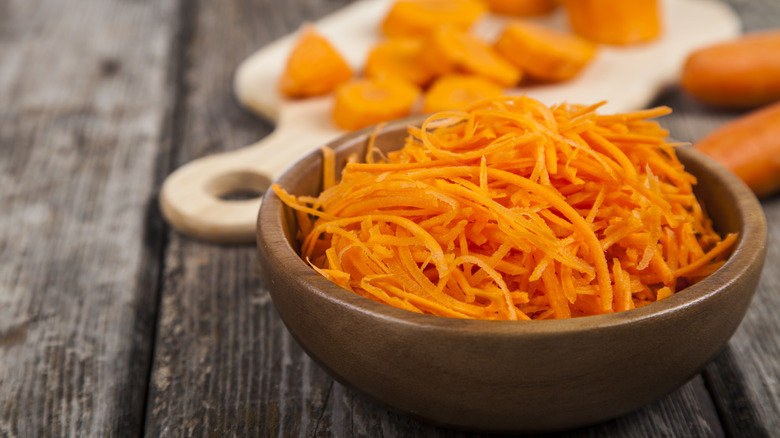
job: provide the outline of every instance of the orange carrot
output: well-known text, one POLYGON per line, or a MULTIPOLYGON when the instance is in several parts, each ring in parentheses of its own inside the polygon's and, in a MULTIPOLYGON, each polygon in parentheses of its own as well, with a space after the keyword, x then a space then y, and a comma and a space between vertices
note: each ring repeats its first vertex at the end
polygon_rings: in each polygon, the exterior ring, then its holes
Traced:
POLYGON ((385 35, 393 37, 400 36, 413 36, 417 37, 428 35, 442 25, 450 25, 462 30, 468 30, 476 20, 486 12, 486 7, 481 1, 475 0, 399 0, 394 2, 381 24, 381 29, 385 35))
POLYGON ((634 44, 649 41, 658 37, 662 31, 660 6, 658 0, 564 0, 563 4, 567 11, 570 24, 575 33, 597 43, 620 45, 634 44))
POLYGON ((487 5, 491 11, 500 14, 516 16, 535 16, 547 14, 553 11, 558 5, 557 0, 486 0, 487 5))
POLYGON ((589 63, 596 53, 597 47, 594 43, 572 34, 538 25, 525 21, 516 21, 508 24, 494 46, 499 53, 527 74, 530 79, 546 82, 556 82, 566 80, 575 76, 583 67, 589 63))
POLYGON ((420 87, 426 86, 435 76, 434 72, 424 66, 421 60, 423 52, 423 42, 421 38, 403 37, 397 37, 380 42, 369 51, 364 69, 366 77, 373 78, 380 78, 388 76, 400 78, 420 87))
POLYGON ((522 71, 508 61, 483 40, 468 32, 459 30, 451 26, 444 26, 435 31, 430 37, 427 42, 423 59, 428 68, 440 75, 451 73, 462 73, 482 76, 491 80, 502 86, 507 87, 515 86, 522 77, 522 71))
POLYGON ((395 78, 388 77, 379 80, 365 79, 354 80, 340 86, 336 93, 333 111, 333 119, 337 126, 346 130, 355 130, 382 122, 404 117, 409 115, 420 93, 419 89, 411 84, 395 78))
POLYGON ((681 81, 682 87, 695 98, 710 105, 731 108, 753 108, 780 100, 780 29, 746 35, 731 41, 717 44, 697 50, 689 55, 684 66, 681 81))
POLYGON ((291 52, 279 81, 279 89, 285 96, 293 98, 308 97, 327 94, 333 91, 339 85, 352 78, 352 69, 327 39, 323 36, 311 25, 306 25, 301 30, 297 41, 291 52))
POLYGON ((780 191, 780 101, 754 111, 720 127, 695 143, 694 147, 718 161, 737 175, 752 189, 757 196, 764 197, 769 196, 780 191))
POLYGON ((439 77, 425 93, 422 110, 424 113, 428 113, 458 109, 483 98, 499 96, 503 93, 503 88, 488 79, 476 76, 462 75, 452 74, 439 77))
MULTIPOLYGON (((598 115, 598 106, 569 105, 546 106, 531 98, 502 96, 480 100, 458 111, 440 112, 429 117, 420 127, 410 127, 404 145, 377 162, 349 162, 342 171, 341 181, 322 191, 316 198, 293 196, 277 185, 272 188, 289 207, 308 216, 301 237, 302 256, 324 277, 364 297, 409 311, 454 318, 521 320, 569 318, 629 310, 675 294, 681 285, 692 284, 720 267, 738 238, 734 233, 722 239, 715 233, 692 191, 696 179, 685 171, 676 156, 673 145, 666 143, 667 132, 649 118, 669 113, 664 107, 618 115, 598 115)), ((375 157, 374 144, 369 144, 367 157, 375 157)))

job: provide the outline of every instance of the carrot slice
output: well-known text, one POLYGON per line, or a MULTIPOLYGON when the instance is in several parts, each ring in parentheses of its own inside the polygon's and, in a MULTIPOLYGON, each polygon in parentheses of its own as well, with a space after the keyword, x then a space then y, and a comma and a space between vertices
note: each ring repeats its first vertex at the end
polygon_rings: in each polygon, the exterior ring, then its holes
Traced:
POLYGON ((597 43, 620 45, 635 44, 652 40, 658 37, 662 31, 660 6, 658 0, 564 0, 564 5, 567 11, 570 24, 575 33, 597 43))
POLYGON ((436 75, 422 63, 421 58, 423 54, 423 42, 421 38, 403 37, 397 37, 380 42, 369 51, 364 70, 367 77, 371 78, 396 77, 421 87, 426 86, 436 75))
POLYGON ((393 37, 398 36, 426 36, 442 25, 450 25, 462 30, 468 30, 472 25, 487 9, 482 2, 475 0, 399 0, 393 4, 381 24, 381 29, 385 35, 393 37))
POLYGON ((378 80, 366 79, 354 80, 340 86, 336 93, 335 104, 333 110, 333 119, 337 126, 346 130, 356 130, 382 122, 404 117, 409 115, 420 93, 419 89, 409 83, 393 78, 386 78, 378 80))
MULTIPOLYGON (((322 275, 345 288, 370 299, 407 310, 444 317, 515 320, 571 318, 629 310, 663 299, 700 280, 722 266, 739 237, 733 233, 721 239, 693 193, 694 178, 686 173, 667 137, 666 131, 649 118, 667 114, 668 108, 658 108, 617 115, 599 115, 597 105, 585 106, 564 104, 550 107, 525 96, 501 96, 479 100, 460 110, 434 113, 419 127, 410 127, 402 148, 365 163, 347 162, 336 185, 330 182, 336 170, 324 172, 325 188, 316 198, 291 195, 275 184, 272 189, 299 214, 301 254, 322 275)), ((325 154, 326 166, 335 166, 329 154, 325 154)))
POLYGON ((430 88, 426 91, 423 103, 422 112, 429 113, 462 108, 471 103, 483 98, 499 96, 503 93, 503 88, 490 80, 478 76, 460 75, 454 74, 440 77, 434 81, 430 88))
POLYGON ((527 74, 529 78, 540 81, 549 82, 555 82, 567 80, 578 74, 592 59, 597 51, 597 45, 573 34, 548 28, 525 21, 516 21, 508 24, 494 46, 499 53, 527 74))
POLYGON ((428 39, 423 60, 430 69, 441 75, 451 73, 461 73, 477 75, 490 79, 502 86, 509 87, 516 85, 522 77, 522 71, 507 60, 488 44, 471 33, 457 29, 451 26, 446 26, 438 29, 428 39))
POLYGON ((558 5, 557 0, 485 0, 488 6, 491 11, 500 14, 516 16, 534 16, 547 14, 553 11, 558 5))
POLYGON ((334 91, 336 87, 350 79, 353 73, 351 68, 332 44, 311 25, 306 25, 301 29, 297 40, 290 54, 285 67, 280 77, 278 85, 280 92, 286 96, 292 98, 310 97, 327 94, 334 91))

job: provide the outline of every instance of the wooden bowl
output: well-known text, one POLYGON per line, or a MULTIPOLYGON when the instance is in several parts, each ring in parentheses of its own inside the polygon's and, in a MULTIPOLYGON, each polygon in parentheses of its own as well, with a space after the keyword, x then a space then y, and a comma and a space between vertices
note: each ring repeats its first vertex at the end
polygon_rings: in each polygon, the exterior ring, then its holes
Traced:
MULTIPOLYGON (((306 353, 341 383, 357 389, 392 408, 433 423, 461 429, 497 432, 539 432, 570 429, 600 422, 629 412, 679 387, 695 375, 725 345, 745 315, 757 285, 766 253, 766 225, 763 211, 755 196, 741 181, 712 160, 691 149, 681 148, 678 156, 699 181, 696 192, 721 233, 738 231, 741 237, 727 263, 710 277, 662 301, 624 312, 566 320, 515 322, 452 319, 418 314, 371 301, 339 287, 317 274, 298 256, 298 245, 294 238, 297 226, 292 212, 272 193, 267 193, 258 216, 257 231, 259 258, 274 303, 285 325, 306 353)), ((322 161, 318 150, 300 159, 278 178, 277 183, 295 195, 319 193, 322 161)), ((402 146, 408 124, 420 124, 421 118, 388 123, 375 140, 378 147, 387 150, 402 146)), ((371 128, 332 141, 340 166, 350 152, 363 153, 371 128)))

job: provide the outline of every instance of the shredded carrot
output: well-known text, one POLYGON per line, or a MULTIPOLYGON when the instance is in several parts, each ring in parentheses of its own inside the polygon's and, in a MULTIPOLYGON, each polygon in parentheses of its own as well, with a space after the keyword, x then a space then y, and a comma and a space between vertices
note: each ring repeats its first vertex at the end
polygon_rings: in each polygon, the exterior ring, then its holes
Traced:
MULTIPOLYGON (((725 261, 738 238, 736 234, 719 237, 692 191, 697 180, 685 171, 672 145, 666 142, 667 132, 651 119, 670 112, 664 107, 618 115, 599 115, 599 105, 586 106, 563 104, 551 107, 524 96, 502 96, 480 100, 461 110, 435 113, 419 127, 410 127, 404 144, 391 152, 379 153, 371 136, 365 162, 347 161, 338 183, 330 182, 336 170, 325 171, 325 188, 317 197, 293 196, 277 185, 272 188, 284 202, 299 213, 301 254, 322 275, 337 284, 367 298, 409 311, 454 318, 525 320, 569 318, 629 310, 670 296, 717 270, 725 261)), ((332 156, 325 152, 326 166, 334 166, 332 156)))
POLYGON ((333 150, 327 147, 323 147, 321 150, 323 157, 323 188, 328 189, 336 184, 335 169, 335 156, 333 150))

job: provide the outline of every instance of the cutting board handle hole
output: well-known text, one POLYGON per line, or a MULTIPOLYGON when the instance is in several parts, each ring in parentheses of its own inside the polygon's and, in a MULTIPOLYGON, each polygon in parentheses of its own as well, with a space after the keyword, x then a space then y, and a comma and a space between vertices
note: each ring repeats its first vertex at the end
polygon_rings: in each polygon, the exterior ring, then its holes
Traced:
POLYGON ((269 189, 271 182, 270 178, 265 175, 249 170, 243 171, 235 171, 219 175, 213 178, 206 187, 208 192, 215 197, 225 201, 240 201, 261 198, 265 192, 269 189))
POLYGON ((218 196, 219 199, 225 201, 236 201, 251 200, 261 198, 264 194, 264 192, 258 192, 251 190, 247 190, 238 190, 229 192, 218 196))

